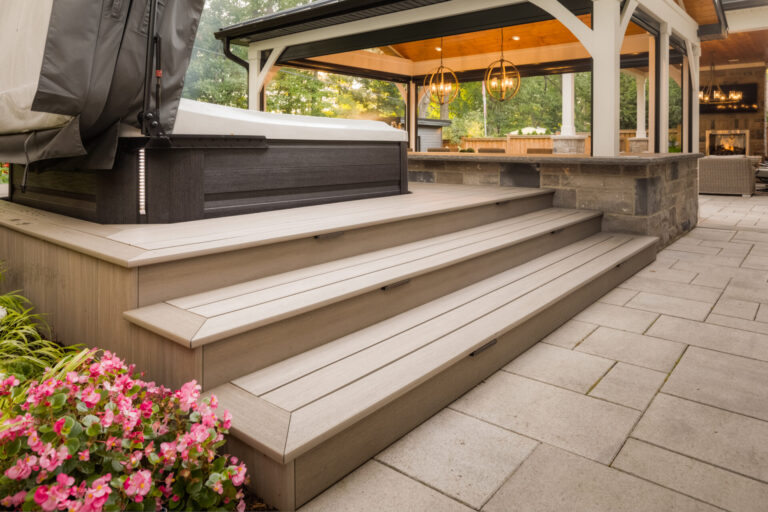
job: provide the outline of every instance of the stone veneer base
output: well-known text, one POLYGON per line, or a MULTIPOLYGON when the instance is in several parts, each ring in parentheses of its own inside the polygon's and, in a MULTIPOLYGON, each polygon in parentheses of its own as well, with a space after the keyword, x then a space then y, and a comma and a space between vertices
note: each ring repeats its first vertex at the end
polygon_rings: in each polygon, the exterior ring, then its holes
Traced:
POLYGON ((414 153, 409 156, 409 177, 410 181, 475 185, 519 186, 524 187, 539 186, 555 190, 554 205, 558 207, 599 210, 603 212, 602 230, 658 236, 661 249, 696 226, 698 214, 698 159, 703 155, 689 154, 606 157, 481 155, 463 154, 447 155, 414 153))

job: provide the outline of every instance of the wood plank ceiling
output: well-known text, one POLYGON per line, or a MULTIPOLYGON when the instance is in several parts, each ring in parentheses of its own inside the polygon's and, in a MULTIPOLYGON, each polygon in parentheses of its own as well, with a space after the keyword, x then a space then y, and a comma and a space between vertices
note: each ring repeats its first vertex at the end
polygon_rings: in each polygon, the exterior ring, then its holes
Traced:
MULTIPOLYGON (((713 63, 717 65, 759 62, 768 60, 768 30, 747 32, 729 33, 726 39, 703 41, 701 62, 702 66, 708 66, 713 63)), ((699 25, 718 24, 717 14, 712 0, 684 0, 685 7, 690 16, 694 18, 699 25)))
MULTIPOLYGON (((556 19, 508 27, 504 27, 504 50, 507 51, 578 42, 577 38, 556 19), (518 40, 513 39, 516 35, 518 40)), ((498 52, 500 48, 501 36, 501 29, 492 29, 444 37, 442 41, 443 56, 447 58, 498 52)), ((436 49, 441 46, 441 38, 435 38, 393 45, 389 47, 399 55, 413 61, 422 61, 440 58, 440 52, 436 49)), ((631 22, 627 30, 627 35, 646 33, 643 29, 631 22)), ((578 17, 587 25, 591 25, 591 15, 585 15, 578 17)))

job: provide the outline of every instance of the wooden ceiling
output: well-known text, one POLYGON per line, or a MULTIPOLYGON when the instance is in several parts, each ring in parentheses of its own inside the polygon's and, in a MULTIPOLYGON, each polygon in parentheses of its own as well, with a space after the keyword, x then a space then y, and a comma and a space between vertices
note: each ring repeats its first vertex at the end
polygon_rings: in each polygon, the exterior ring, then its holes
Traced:
MULTIPOLYGON (((441 44, 441 39, 437 38, 392 45, 391 49, 401 56, 413 61, 424 61, 440 58, 440 52, 436 49, 442 46, 444 58, 499 52, 501 40, 501 29, 494 29, 444 37, 441 44)), ((503 28, 504 40, 504 50, 507 51, 578 42, 577 38, 556 19, 503 28), (518 36, 520 40, 514 40, 513 36, 518 36)), ((631 22, 625 34, 630 35, 645 33, 643 29, 631 22)), ((591 15, 585 15, 578 17, 586 24, 591 26, 591 15)))
POLYGON ((768 30, 747 32, 729 33, 727 38, 719 40, 703 41, 701 61, 702 66, 708 66, 712 63, 717 65, 728 64, 748 63, 768 60, 768 30), (738 58, 737 62, 731 61, 738 58))
POLYGON ((685 9, 692 18, 694 18, 699 25, 704 25, 718 23, 718 19, 713 0, 684 0, 685 9))

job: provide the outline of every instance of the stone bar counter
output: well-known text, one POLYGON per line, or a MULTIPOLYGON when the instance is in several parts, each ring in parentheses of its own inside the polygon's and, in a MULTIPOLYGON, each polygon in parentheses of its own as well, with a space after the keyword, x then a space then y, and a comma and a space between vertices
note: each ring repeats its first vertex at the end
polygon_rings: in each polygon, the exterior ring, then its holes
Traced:
POLYGON ((560 207, 598 210, 603 211, 602 230, 657 236, 660 240, 660 249, 695 227, 698 214, 698 179, 697 164, 700 154, 654 154, 624 155, 612 158, 568 155, 531 155, 525 156, 461 153, 411 153, 408 158, 409 180, 419 182, 474 185, 487 185, 549 188, 555 191, 554 206, 560 207))

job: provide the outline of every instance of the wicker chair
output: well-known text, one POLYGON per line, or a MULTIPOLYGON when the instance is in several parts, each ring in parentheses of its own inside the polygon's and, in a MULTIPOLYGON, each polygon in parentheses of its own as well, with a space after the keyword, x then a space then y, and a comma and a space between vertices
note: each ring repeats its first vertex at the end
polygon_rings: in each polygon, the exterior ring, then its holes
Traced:
POLYGON ((699 192, 710 194, 737 194, 750 197, 755 191, 755 170, 750 160, 742 156, 710 156, 699 159, 699 192))

